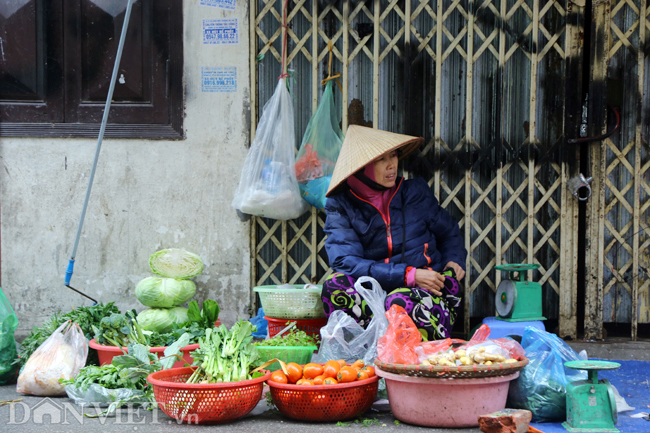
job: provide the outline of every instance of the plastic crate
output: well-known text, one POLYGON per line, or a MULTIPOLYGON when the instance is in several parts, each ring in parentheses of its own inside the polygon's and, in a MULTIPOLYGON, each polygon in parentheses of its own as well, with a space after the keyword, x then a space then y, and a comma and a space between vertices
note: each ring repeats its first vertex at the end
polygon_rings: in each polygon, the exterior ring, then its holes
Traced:
POLYGON ((196 367, 166 369, 148 375, 147 380, 153 387, 154 398, 163 412, 173 418, 189 424, 216 424, 229 422, 241 418, 250 412, 259 403, 263 390, 264 382, 270 378, 270 372, 266 371, 264 376, 249 380, 235 382, 206 384, 190 384, 184 383, 191 375, 196 367))
POLYGON ((259 294, 262 307, 266 316, 279 319, 307 319, 324 318, 325 314, 321 297, 322 286, 316 286, 318 289, 302 289, 303 285, 292 285, 296 289, 282 289, 275 285, 255 286, 253 290, 259 294))
POLYGON ((279 383, 271 381, 266 382, 269 386, 273 402, 280 412, 287 417, 298 420, 317 422, 321 421, 332 422, 340 421, 354 418, 370 409, 377 396, 379 377, 375 376, 368 379, 347 383, 332 385, 309 386, 279 383))
POLYGON ((268 322, 269 338, 272 338, 292 322, 296 322, 296 328, 299 330, 304 331, 307 335, 320 337, 320 329, 326 325, 327 325, 327 318, 317 319, 303 319, 299 320, 295 319, 278 319, 265 316, 265 318, 268 322))
MULTIPOLYGON (((267 361, 276 358, 285 362, 285 363, 294 362, 303 365, 310 362, 314 351, 318 349, 316 346, 256 346, 257 349, 263 361, 267 361)), ((265 368, 271 371, 279 370, 281 368, 280 363, 276 362, 265 368)))

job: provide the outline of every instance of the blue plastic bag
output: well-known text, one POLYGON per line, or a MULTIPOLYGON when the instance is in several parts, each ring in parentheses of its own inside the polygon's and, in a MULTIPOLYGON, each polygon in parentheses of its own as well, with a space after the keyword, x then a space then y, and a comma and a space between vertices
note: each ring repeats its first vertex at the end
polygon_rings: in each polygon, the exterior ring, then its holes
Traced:
POLYGON ((249 320, 250 323, 257 327, 256 331, 252 332, 252 336, 258 338, 266 338, 268 331, 268 322, 265 318, 263 308, 259 308, 257 315, 249 320))
POLYGON ((566 368, 563 364, 568 361, 587 360, 579 355, 561 339, 555 335, 533 327, 526 327, 524 333, 521 345, 526 351, 526 356, 529 360, 529 364, 520 372, 519 378, 511 382, 508 396, 507 407, 531 410, 533 422, 541 422, 562 421, 566 419, 566 385, 571 382, 587 379, 587 372, 566 368))

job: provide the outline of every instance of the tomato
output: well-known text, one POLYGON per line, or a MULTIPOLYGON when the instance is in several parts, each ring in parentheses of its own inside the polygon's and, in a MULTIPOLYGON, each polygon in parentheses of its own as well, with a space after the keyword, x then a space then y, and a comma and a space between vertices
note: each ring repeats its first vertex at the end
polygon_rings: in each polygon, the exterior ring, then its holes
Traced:
POLYGON ((322 385, 326 376, 322 375, 316 376, 313 380, 314 385, 322 385))
POLYGON ((333 385, 338 384, 338 382, 335 378, 331 377, 328 377, 324 379, 323 382, 324 385, 333 385))
POLYGON ((354 381, 357 377, 357 371, 353 368, 350 366, 345 366, 340 369, 337 375, 338 382, 341 383, 345 383, 354 381))
POLYGON ((345 366, 346 365, 346 361, 344 359, 340 359, 336 361, 338 362, 341 368, 345 366))
POLYGON ((357 374, 357 380, 364 380, 369 378, 369 377, 366 371, 360 370, 357 374))
POLYGON ((323 368, 321 365, 314 363, 309 363, 304 366, 303 370, 303 374, 306 379, 312 379, 323 374, 323 368))
POLYGON ((287 377, 282 370, 277 370, 272 373, 270 380, 274 382, 285 384, 289 383, 288 382, 288 378, 287 377))
POLYGON ((291 383, 296 383, 303 375, 303 371, 302 366, 294 362, 289 362, 286 366, 288 374, 288 381, 291 383))
POLYGON ((326 377, 330 377, 335 378, 338 373, 341 367, 338 361, 329 361, 324 365, 323 369, 323 373, 326 377))
POLYGON ((376 375, 375 370, 373 366, 366 365, 366 366, 361 369, 361 371, 366 372, 369 378, 372 377, 374 377, 376 375))
POLYGON ((358 370, 362 369, 365 365, 365 363, 363 360, 359 359, 352 364, 351 363, 351 367, 357 370, 358 370))
POLYGON ((305 385, 309 386, 314 385, 313 381, 309 379, 301 378, 296 383, 296 385, 305 385))

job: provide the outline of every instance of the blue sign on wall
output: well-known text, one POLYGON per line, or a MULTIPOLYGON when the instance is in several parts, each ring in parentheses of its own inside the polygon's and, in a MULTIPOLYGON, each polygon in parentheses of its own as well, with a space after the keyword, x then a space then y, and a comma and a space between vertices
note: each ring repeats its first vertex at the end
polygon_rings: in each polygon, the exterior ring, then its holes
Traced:
POLYGON ((237 76, 236 67, 201 67, 202 92, 236 92, 237 88, 237 76))
POLYGON ((239 42, 238 35, 239 37, 238 18, 232 19, 203 19, 203 44, 238 44, 239 42))
POLYGON ((200 5, 208 6, 212 7, 216 7, 224 9, 229 9, 234 10, 235 8, 236 0, 200 0, 200 5))

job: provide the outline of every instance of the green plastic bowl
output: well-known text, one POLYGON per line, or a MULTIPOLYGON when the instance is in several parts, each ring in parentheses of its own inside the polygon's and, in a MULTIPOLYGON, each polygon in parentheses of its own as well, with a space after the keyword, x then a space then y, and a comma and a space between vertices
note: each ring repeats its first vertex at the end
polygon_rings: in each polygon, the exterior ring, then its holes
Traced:
MULTIPOLYGON (((317 346, 256 346, 263 362, 276 358, 285 362, 285 363, 294 362, 303 365, 311 362, 312 354, 317 350, 317 346)), ((264 368, 272 372, 281 369, 279 362, 276 362, 264 368)))

